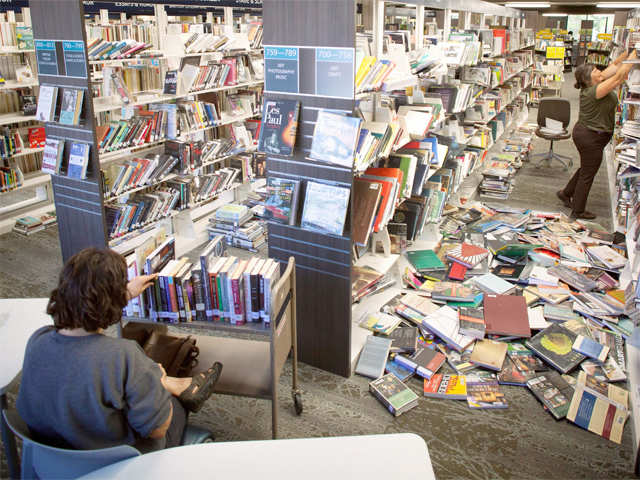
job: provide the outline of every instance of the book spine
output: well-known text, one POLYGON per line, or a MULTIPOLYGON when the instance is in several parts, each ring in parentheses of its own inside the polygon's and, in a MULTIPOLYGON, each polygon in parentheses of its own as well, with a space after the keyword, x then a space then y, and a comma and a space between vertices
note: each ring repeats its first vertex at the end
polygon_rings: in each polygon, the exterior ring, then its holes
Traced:
POLYGON ((233 323, 235 322, 234 315, 234 300, 232 284, 231 279, 228 273, 225 274, 224 282, 226 302, 224 313, 229 322, 233 323))
POLYGON ((241 292, 241 277, 239 278, 234 278, 230 280, 233 297, 233 312, 232 319, 231 323, 238 325, 244 324, 243 311, 241 299, 242 299, 241 292))
POLYGON ((403 366, 412 372, 415 373, 418 367, 416 363, 409 359, 401 355, 397 355, 394 359, 395 362, 403 366))
POLYGON ((212 307, 213 315, 215 321, 220 321, 220 311, 218 303, 218 292, 216 278, 216 274, 210 274, 209 278, 209 282, 211 290, 210 291, 212 307))
POLYGON ((192 284, 196 321, 206 321, 205 305, 203 297, 203 288, 201 278, 201 270, 192 270, 192 284))
POLYGON ((182 283, 175 277, 174 280, 177 296, 179 321, 185 321, 186 323, 187 318, 186 314, 185 305, 184 293, 182 287, 182 283))
POLYGON ((211 291, 210 282, 210 277, 208 273, 207 266, 207 260, 206 256, 200 256, 201 276, 201 281, 204 295, 205 311, 206 319, 209 321, 213 321, 214 314, 213 312, 210 293, 211 291))
POLYGON ((244 318, 246 322, 252 322, 252 306, 251 283, 251 276, 250 272, 246 271, 243 274, 243 284, 244 314, 244 318))
POLYGON ((173 321, 179 320, 179 308, 178 304, 176 287, 175 282, 175 278, 171 276, 167 276, 166 279, 167 284, 167 288, 169 295, 168 299, 171 303, 168 303, 168 310, 170 313, 169 318, 173 321))

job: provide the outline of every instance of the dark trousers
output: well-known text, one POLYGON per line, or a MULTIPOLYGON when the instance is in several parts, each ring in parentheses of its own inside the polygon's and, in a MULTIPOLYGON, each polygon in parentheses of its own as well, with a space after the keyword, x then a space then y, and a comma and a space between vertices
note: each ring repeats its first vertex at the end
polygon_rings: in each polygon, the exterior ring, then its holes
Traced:
POLYGON ((160 439, 143 438, 138 440, 133 446, 138 449, 141 453, 147 453, 167 448, 175 447, 180 445, 184 431, 187 425, 188 412, 180 402, 177 397, 171 396, 173 411, 172 419, 166 434, 164 438, 160 439))
POLYGON ((577 123, 574 127, 572 135, 580 156, 580 166, 563 190, 565 196, 572 198, 572 213, 577 214, 582 214, 585 210, 587 199, 593 182, 602 162, 604 148, 608 143, 613 135, 609 132, 600 132, 589 129, 577 123))

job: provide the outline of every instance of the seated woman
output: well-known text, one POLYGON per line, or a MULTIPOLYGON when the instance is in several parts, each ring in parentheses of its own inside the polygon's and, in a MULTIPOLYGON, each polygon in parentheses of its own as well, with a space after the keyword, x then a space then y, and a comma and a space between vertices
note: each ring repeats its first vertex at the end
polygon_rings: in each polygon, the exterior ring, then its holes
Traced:
POLYGON ((52 291, 46 312, 53 317, 54 325, 41 328, 34 333, 27 344, 17 405, 18 411, 36 438, 44 443, 65 448, 92 449, 128 444, 147 451, 179 445, 186 425, 187 410, 196 412, 210 396, 223 366, 217 362, 206 372, 191 378, 168 377, 162 367, 149 358, 135 341, 110 337, 102 334, 104 329, 118 322, 129 299, 138 295, 150 285, 155 276, 139 276, 127 284, 127 270, 124 258, 113 251, 88 248, 70 258, 61 272, 57 288, 52 291))

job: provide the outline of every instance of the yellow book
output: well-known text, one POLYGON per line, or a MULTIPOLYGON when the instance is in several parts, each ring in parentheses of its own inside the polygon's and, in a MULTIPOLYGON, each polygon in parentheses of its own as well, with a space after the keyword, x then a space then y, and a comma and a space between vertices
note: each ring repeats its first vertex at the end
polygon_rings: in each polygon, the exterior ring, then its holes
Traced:
POLYGON ((429 379, 424 379, 423 393, 425 397, 430 397, 459 400, 466 400, 467 396, 466 379, 464 375, 435 374, 429 379))
POLYGON ((367 74, 376 61, 376 57, 371 56, 364 57, 356 74, 355 81, 356 87, 360 86, 360 85, 367 74))

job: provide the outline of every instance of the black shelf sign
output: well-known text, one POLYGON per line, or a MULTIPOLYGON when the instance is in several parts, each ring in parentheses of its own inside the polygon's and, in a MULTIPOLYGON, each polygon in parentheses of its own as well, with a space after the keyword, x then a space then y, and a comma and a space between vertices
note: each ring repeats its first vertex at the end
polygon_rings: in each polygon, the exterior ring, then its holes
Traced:
POLYGON ((34 44, 36 52, 36 58, 39 75, 58 75, 59 73, 55 41, 45 40, 35 40, 34 44))

